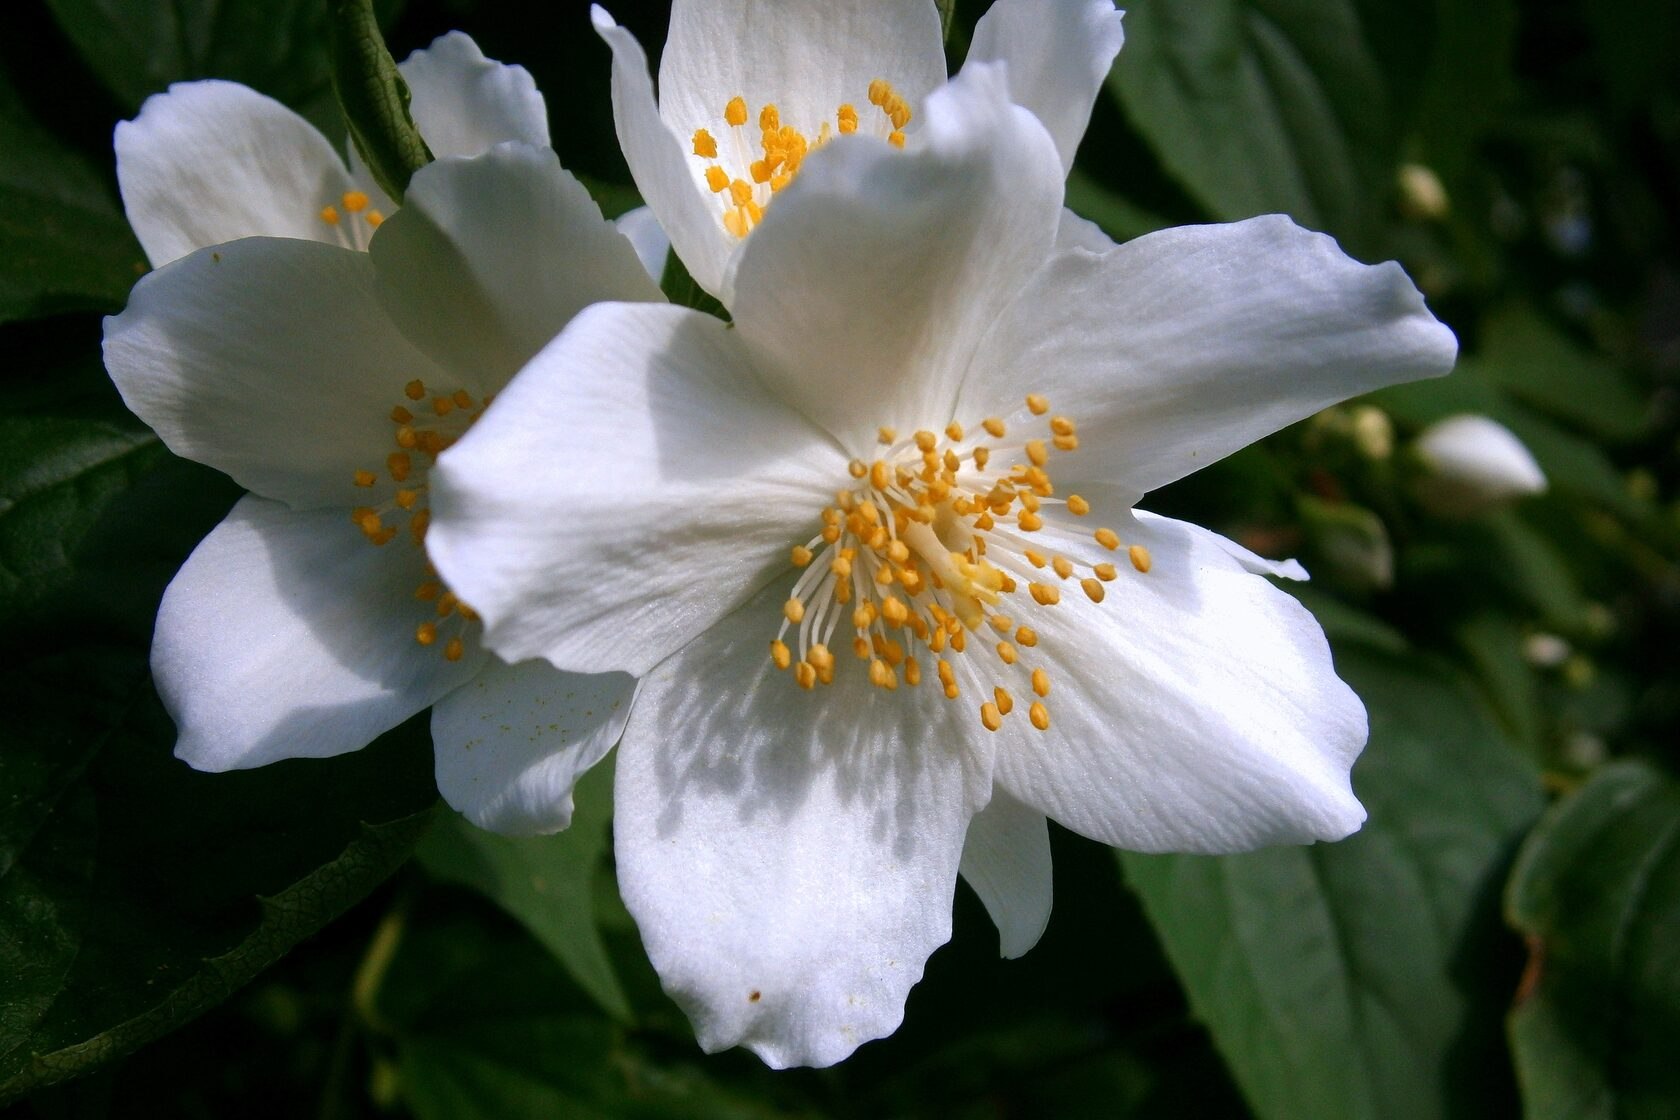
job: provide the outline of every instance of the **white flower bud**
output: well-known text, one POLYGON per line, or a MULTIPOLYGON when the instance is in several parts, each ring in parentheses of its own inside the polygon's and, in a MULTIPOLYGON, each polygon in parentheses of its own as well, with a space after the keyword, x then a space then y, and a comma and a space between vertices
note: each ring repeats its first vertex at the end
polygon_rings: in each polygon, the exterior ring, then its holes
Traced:
POLYGON ((1414 450, 1429 472, 1417 481, 1416 494, 1427 509, 1441 516, 1470 516, 1517 497, 1545 492, 1548 483, 1537 462, 1520 440, 1502 425, 1480 414, 1459 414, 1433 424, 1418 437, 1414 450))

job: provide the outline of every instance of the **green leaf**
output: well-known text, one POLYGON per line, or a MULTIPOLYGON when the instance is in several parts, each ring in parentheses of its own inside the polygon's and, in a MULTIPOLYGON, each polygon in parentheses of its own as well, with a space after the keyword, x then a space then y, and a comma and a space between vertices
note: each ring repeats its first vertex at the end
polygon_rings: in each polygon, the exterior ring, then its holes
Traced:
POLYGON ((1537 774, 1503 743, 1489 717, 1457 679, 1418 660, 1344 645, 1337 650, 1337 668, 1367 702, 1371 740, 1354 772, 1354 785, 1371 816, 1360 832, 1340 843, 1278 848, 1229 857, 1122 855, 1122 862, 1187 990, 1192 1007, 1209 1028, 1256 1113, 1263 1118, 1346 1120, 1379 1117, 1421 1120, 1450 1115, 1455 1101, 1498 1099, 1511 1091, 1503 1078, 1504 1058, 1487 1045, 1507 994, 1492 898, 1511 847, 1542 807, 1537 774))
POLYGON ((665 266, 660 281, 661 290, 672 303, 704 312, 729 322, 730 314, 717 299, 698 285, 674 250, 668 252, 665 266))
POLYGON ((416 127, 410 111, 411 93, 384 41, 372 0, 330 0, 333 55, 332 82, 353 142, 377 182, 389 197, 400 204, 413 174, 433 160, 432 153, 416 127))
POLYGON ((1509 921, 1530 941, 1531 965, 1508 1025, 1529 1120, 1633 1120, 1673 1116, 1680 1097, 1680 1067, 1672 1060, 1675 1029, 1680 1017, 1680 811, 1680 787, 1642 763, 1612 763, 1548 813, 1524 844, 1505 893, 1509 921))
POLYGON ((1124 110, 1167 168, 1217 219, 1232 220, 1275 211, 1285 211, 1307 226, 1329 231, 1353 247, 1370 246, 1393 166, 1389 97, 1353 0, 1209 0, 1200 4, 1147 3, 1128 11, 1126 48, 1108 79, 1124 110))
POLYGON ((163 457, 162 447, 151 433, 100 421, 31 417, 0 417, 0 620, 10 616, 69 573, 76 546, 106 506, 163 457))
POLYGON ((489 833, 453 816, 436 828, 416 852, 423 866, 436 877, 481 892, 519 921, 556 957, 580 986, 616 1019, 630 1020, 630 1008, 603 945, 594 915, 593 881, 606 853, 611 809, 611 767, 600 764, 582 778, 574 792, 574 819, 569 828, 547 837, 513 838, 489 833))
POLYGON ((92 164, 57 141, 26 115, 14 92, 0 74, 0 226, 0 323, 76 309, 114 310, 120 308, 133 282, 145 269, 145 257, 129 231, 110 184, 92 164))
POLYGON ((0 1102, 91 1070, 179 1026, 222 999, 373 888, 403 861, 427 823, 435 796, 419 724, 341 759, 283 763, 247 773, 196 774, 169 754, 174 732, 146 679, 144 655, 123 647, 71 642, 67 648, 41 650, 13 664, 0 682, 0 708, 9 714, 0 829, 0 1102))
POLYGON ((1626 441, 1638 437, 1649 423, 1647 404, 1618 366, 1582 348, 1530 310, 1517 304, 1489 316, 1478 353, 1480 373, 1490 382, 1540 410, 1610 441, 1626 441))

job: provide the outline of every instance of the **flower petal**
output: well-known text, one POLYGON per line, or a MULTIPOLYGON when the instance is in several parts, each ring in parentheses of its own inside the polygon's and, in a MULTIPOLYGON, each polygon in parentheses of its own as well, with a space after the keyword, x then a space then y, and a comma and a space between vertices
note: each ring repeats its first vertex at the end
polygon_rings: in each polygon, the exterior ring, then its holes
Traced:
POLYGON ((434 705, 432 721, 437 787, 446 801, 478 827, 509 835, 549 834, 569 826, 573 807, 572 790, 576 780, 610 750, 622 733, 635 683, 629 675, 617 673, 587 675, 564 673, 539 660, 510 665, 491 656, 480 673, 434 705))
POLYGON ((1097 96, 1123 41, 1122 15, 1109 0, 1080 0, 1047 4, 1039 0, 996 0, 977 23, 966 63, 1001 60, 1007 63, 1011 98, 1037 115, 1055 140, 1064 173, 1070 170, 1097 96))
POLYGON ((127 216, 151 263, 157 268, 196 249, 249 236, 290 237, 341 244, 341 231, 320 218, 322 207, 338 202, 354 185, 339 154, 314 127, 283 104, 236 83, 221 81, 180 82, 147 99, 136 119, 117 124, 114 140, 119 184, 127 216))
POLYGON ((869 454, 878 427, 938 427, 948 422, 959 379, 989 327, 1051 251, 1061 213, 1062 182, 1051 139, 1031 114, 1007 101, 1001 66, 972 66, 928 99, 921 144, 905 152, 865 138, 841 137, 807 159, 798 179, 780 194, 740 254, 733 309, 738 330, 783 399, 826 428, 856 456, 869 454))
POLYGON ((649 206, 640 206, 622 214, 613 221, 619 232, 630 241, 644 269, 656 285, 662 280, 671 243, 649 206))
POLYGON ((645 54, 633 35, 618 24, 597 4, 591 8, 594 28, 612 50, 612 99, 617 138, 638 189, 656 216, 696 284, 714 296, 723 297, 725 267, 735 246, 703 188, 697 184, 686 140, 667 128, 657 104, 645 54))
POLYGON ((788 562, 789 548, 820 528, 820 512, 845 474, 846 458, 812 427, 762 390, 729 325, 701 313, 662 304, 599 304, 585 311, 504 390, 484 416, 431 472, 433 521, 427 544, 444 578, 486 619, 486 644, 509 661, 544 655, 562 668, 594 673, 611 668, 641 674, 744 600, 788 562))
POLYGON ((441 158, 414 174, 402 210, 384 223, 370 245, 383 306, 402 332, 446 369, 473 375, 485 391, 497 391, 584 307, 599 300, 662 300, 628 241, 606 220, 583 186, 561 166, 553 150, 509 142, 474 158, 441 158))
POLYGON ((428 48, 415 51, 398 67, 412 94, 409 112, 435 158, 477 155, 502 142, 519 141, 540 148, 550 144, 546 104, 532 77, 523 67, 487 59, 469 35, 454 30, 434 40, 428 48))
POLYGON ((1081 444, 1073 463, 1080 477, 1121 483, 1143 492, 1171 482, 1325 406, 1381 386, 1447 373, 1456 356, 1456 339, 1427 311, 1422 298, 1396 263, 1365 266, 1344 255, 1331 238, 1302 229, 1275 214, 1232 224, 1183 227, 1152 233, 1097 256, 1077 249, 1059 254, 1026 286, 976 358, 960 397, 964 411, 982 415, 1035 390, 1078 422, 1081 444))
POLYGON ((343 509, 296 512, 277 503, 247 495, 194 551, 166 590, 158 615, 151 659, 158 690, 179 731, 175 754, 200 770, 218 771, 259 766, 282 758, 331 756, 358 749, 461 684, 476 672, 485 655, 473 643, 462 660, 449 663, 438 646, 422 647, 413 636, 427 614, 412 592, 427 576, 423 554, 402 540, 380 549, 369 544, 343 509))
POLYGON ((1231 852, 1270 844, 1339 839, 1357 828, 1365 814, 1349 788, 1348 773, 1367 736, 1365 713, 1357 697, 1334 673, 1323 631, 1301 604, 1252 573, 1206 530, 1142 513, 1117 525, 1124 541, 1149 549, 1149 572, 1142 573, 1074 528, 1049 522, 1033 543, 1083 564, 1118 558, 1119 578, 1104 584, 1104 601, 1097 605, 1071 587, 1057 606, 1032 612, 1029 623, 1040 635, 1034 653, 1049 675, 1049 732, 1006 723, 1015 741, 999 744, 997 779, 1021 800, 1075 831, 1113 845, 1141 851, 1231 852))
POLYGON ((961 874, 980 898, 998 929, 1001 956, 1012 959, 1022 956, 1038 942, 1048 924, 1052 906, 1052 867, 1047 824, 1043 814, 1026 806, 999 787, 994 787, 990 801, 970 823, 960 865, 961 874))
POLYGON ((437 380, 438 370, 395 329, 377 303, 372 262, 361 252, 304 241, 254 237, 199 251, 139 280, 123 313, 105 320, 104 354, 106 367, 130 409, 151 426, 175 453, 225 471, 250 491, 298 506, 350 506, 361 501, 351 482, 356 470, 379 467, 393 435, 389 413, 409 379, 437 380))
POLYGON ((637 697, 619 754, 615 784, 615 843, 621 892, 666 989, 687 1012, 706 1051, 746 1045, 773 1067, 833 1064, 864 1042, 890 1033, 902 1019, 904 1000, 930 953, 949 937, 954 886, 966 826, 989 791, 990 750, 976 722, 927 685, 888 693, 869 685, 859 665, 841 664, 833 685, 806 693, 772 667, 767 651, 789 583, 780 581, 648 674, 637 697))

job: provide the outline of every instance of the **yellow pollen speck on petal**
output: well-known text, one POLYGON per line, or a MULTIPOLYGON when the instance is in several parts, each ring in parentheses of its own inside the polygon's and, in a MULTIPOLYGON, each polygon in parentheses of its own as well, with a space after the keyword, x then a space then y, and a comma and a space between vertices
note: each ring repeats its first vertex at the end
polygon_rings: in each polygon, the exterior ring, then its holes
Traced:
POLYGON ((373 472, 363 469, 354 472, 354 484, 359 487, 365 488, 372 487, 377 480, 377 476, 373 472))
POLYGON ((1092 569, 1094 574, 1100 579, 1104 581, 1111 581, 1117 578, 1117 571, 1114 564, 1105 562, 1094 565, 1092 569))
POLYGON ((331 225, 337 225, 340 221, 340 214, 336 207, 329 204, 320 209, 319 216, 324 223, 331 225))
POLYGON ((1094 578, 1087 577, 1081 580, 1081 587, 1089 599, 1094 603, 1099 603, 1103 601, 1106 592, 1101 582, 1094 578))
POLYGON ((998 417, 989 417, 982 421, 982 426, 993 438, 1002 438, 1006 431, 1004 421, 998 417))
POLYGON ((1088 514, 1091 508, 1089 502, 1078 494, 1068 496, 1066 503, 1068 511, 1077 516, 1083 516, 1088 514))
POLYGON ((790 598, 784 603, 783 614, 790 623, 799 623, 804 618, 804 604, 799 598, 790 598))
POLYGON ((717 146, 715 140, 706 128, 700 128, 695 131, 692 138, 693 154, 702 158, 713 159, 717 157, 717 146))
POLYGON ((1042 415, 1048 411, 1049 405, 1047 398, 1043 395, 1034 393, 1026 395, 1025 402, 1032 415, 1042 415))
POLYGON ((726 122, 731 126, 740 126, 745 124, 747 119, 747 108, 743 97, 736 95, 726 105, 724 113, 726 122))
POLYGON ((464 654, 464 642, 459 637, 450 639, 446 646, 444 655, 447 660, 452 662, 461 660, 464 654))
POLYGON ((994 732, 1001 728, 1002 717, 995 702, 987 701, 981 705, 981 721, 986 730, 994 732))
POLYGON ((1050 725, 1049 711, 1043 703, 1034 701, 1029 708, 1029 719, 1033 727, 1041 731, 1047 731, 1050 725))
POLYGON ((994 701, 1000 714, 1006 716, 1013 710, 1013 699, 1007 690, 999 686, 994 688, 994 701))
POLYGON ((792 656, 789 647, 782 641, 778 639, 770 644, 771 657, 778 670, 786 670, 792 664, 792 656))
POLYGON ((366 208, 370 200, 366 193, 356 190, 352 190, 344 193, 341 197, 341 201, 345 209, 356 214, 366 208))
POLYGON ((1050 678, 1048 672, 1042 668, 1035 668, 1031 675, 1032 688, 1035 694, 1040 697, 1048 696, 1050 689, 1050 678))
POLYGON ((1147 573, 1151 569, 1152 559, 1148 549, 1142 545, 1132 545, 1128 551, 1129 558, 1134 568, 1141 573, 1147 573))
POLYGON ((1113 551, 1118 549, 1120 542, 1118 536, 1111 528, 1099 528, 1093 535, 1094 539, 1106 549, 1113 551))

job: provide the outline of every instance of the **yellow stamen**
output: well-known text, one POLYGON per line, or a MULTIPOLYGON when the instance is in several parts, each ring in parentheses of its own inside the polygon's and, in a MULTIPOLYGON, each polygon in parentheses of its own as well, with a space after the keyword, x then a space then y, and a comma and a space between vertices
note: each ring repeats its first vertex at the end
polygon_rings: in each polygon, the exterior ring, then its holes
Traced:
POLYGON ((1090 511, 1090 506, 1088 500, 1076 494, 1068 496, 1066 503, 1069 512, 1077 516, 1086 516, 1090 511))
POLYGON ((796 624, 802 621, 804 614, 804 603, 797 598, 789 598, 784 604, 783 613, 788 621, 796 624))
POLYGON ((344 209, 352 213, 358 213, 367 207, 369 202, 369 196, 365 193, 358 190, 353 190, 344 193, 340 198, 344 209))
POLYGON ((1040 697, 1048 696, 1050 689, 1050 676, 1044 668, 1035 668, 1031 675, 1031 682, 1034 693, 1040 697))
POLYGON ((1103 584, 1096 579, 1087 577, 1081 580, 1081 586, 1088 598, 1094 603, 1099 603, 1103 601, 1105 594, 1103 584))
POLYGON ((337 225, 340 221, 340 215, 336 207, 329 204, 325 206, 320 210, 319 215, 320 219, 327 224, 332 225, 337 225))
POLYGON ((715 140, 706 128, 700 128, 695 131, 692 138, 693 151, 694 155, 707 159, 717 159, 717 146, 715 140))
POLYGON ((1034 701, 1029 708, 1029 719, 1033 727, 1041 731, 1047 731, 1050 723, 1048 710, 1042 702, 1034 701))
POLYGON ((995 702, 987 701, 981 705, 981 721, 986 730, 995 732, 1001 727, 1002 717, 995 702))
POLYGON ((1118 536, 1112 529, 1100 528, 1093 535, 1095 540, 1106 549, 1112 551, 1118 549, 1120 542, 1118 536))
POLYGON ((789 647, 782 641, 778 639, 771 643, 770 648, 773 662, 779 670, 785 670, 792 664, 792 656, 789 647))
POLYGON ((1148 549, 1142 545, 1132 545, 1128 551, 1129 559, 1136 570, 1141 573, 1146 573, 1151 569, 1152 559, 1148 549))
POLYGON ((1009 692, 1000 686, 994 688, 994 699, 999 715, 1007 716, 1013 710, 1013 700, 1009 692))
POLYGON ((726 122, 731 126, 739 126, 744 125, 747 119, 747 108, 743 97, 736 95, 726 105, 724 114, 726 122))

